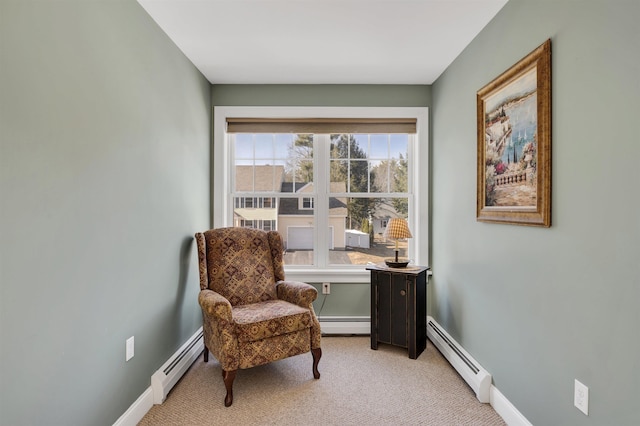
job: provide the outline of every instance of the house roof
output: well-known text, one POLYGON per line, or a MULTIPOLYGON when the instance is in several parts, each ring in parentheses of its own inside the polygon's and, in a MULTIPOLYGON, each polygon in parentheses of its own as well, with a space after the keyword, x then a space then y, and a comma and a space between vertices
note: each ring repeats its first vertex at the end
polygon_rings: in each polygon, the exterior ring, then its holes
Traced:
MULTIPOLYGON (((278 215, 313 215, 313 209, 299 209, 299 198, 293 197, 280 198, 278 215)), ((329 197, 329 215, 347 217, 347 211, 346 198, 329 197)), ((312 191, 313 187, 313 183, 302 183, 282 182, 281 193, 298 194, 308 191, 312 191)), ((344 192, 346 188, 345 182, 331 182, 331 188, 332 192, 344 192)))
POLYGON ((284 175, 284 166, 280 165, 237 165, 235 168, 235 190, 239 192, 278 192, 284 175))
POLYGON ((377 206, 375 211, 372 216, 376 219, 388 219, 392 217, 398 217, 398 212, 394 207, 390 199, 386 199, 377 206))
POLYGON ((248 220, 276 220, 277 218, 276 208, 234 208, 234 214, 235 214, 243 219, 248 220))

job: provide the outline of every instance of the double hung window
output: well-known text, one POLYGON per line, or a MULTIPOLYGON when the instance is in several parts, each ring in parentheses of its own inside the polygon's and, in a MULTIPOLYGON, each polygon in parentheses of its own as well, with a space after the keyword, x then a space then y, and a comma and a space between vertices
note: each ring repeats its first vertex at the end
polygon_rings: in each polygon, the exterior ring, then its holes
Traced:
MULTIPOLYGON (((226 184, 224 188, 214 183, 214 225, 248 227, 279 231, 285 244, 284 261, 288 272, 297 270, 314 271, 364 271, 363 265, 382 262, 386 258, 394 256, 395 242, 384 239, 384 232, 387 221, 394 217, 406 218, 413 230, 416 224, 416 142, 416 118, 390 120, 379 118, 359 120, 346 126, 343 118, 321 120, 302 118, 286 124, 274 118, 246 119, 234 118, 225 117, 227 129, 214 143, 224 144, 216 149, 224 155, 224 163, 216 161, 215 165, 224 169, 219 175, 226 184), (216 187, 222 192, 216 195, 216 187)), ((399 241, 400 255, 411 258, 416 255, 416 246, 410 241, 399 241)))

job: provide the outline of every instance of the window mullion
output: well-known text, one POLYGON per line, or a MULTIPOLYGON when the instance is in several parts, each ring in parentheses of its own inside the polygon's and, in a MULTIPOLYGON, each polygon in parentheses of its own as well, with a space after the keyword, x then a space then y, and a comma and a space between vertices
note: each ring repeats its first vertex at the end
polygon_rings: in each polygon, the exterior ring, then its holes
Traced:
POLYGON ((329 243, 329 183, 330 179, 329 172, 329 156, 330 146, 329 135, 325 134, 316 134, 314 137, 314 184, 315 202, 314 213, 316 226, 314 231, 317 244, 315 248, 316 265, 322 268, 327 266, 329 253, 328 247, 329 243))
POLYGON ((234 214, 236 191, 235 160, 235 144, 236 134, 228 134, 225 146, 230 160, 226 162, 228 171, 225 175, 228 181, 227 196, 221 198, 220 203, 223 204, 223 211, 226 213, 220 218, 222 222, 213 221, 213 227, 230 226, 234 226, 234 214))

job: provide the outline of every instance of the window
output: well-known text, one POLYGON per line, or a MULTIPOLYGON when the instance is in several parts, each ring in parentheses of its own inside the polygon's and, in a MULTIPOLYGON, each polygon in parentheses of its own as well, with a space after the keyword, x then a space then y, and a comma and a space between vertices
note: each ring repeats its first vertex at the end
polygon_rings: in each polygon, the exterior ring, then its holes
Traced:
POLYGON ((307 209, 305 210, 312 209, 313 209, 314 205, 314 199, 310 197, 303 197, 302 200, 302 204, 301 209, 307 209))
MULTIPOLYGON (((426 191, 415 193, 417 172, 415 166, 420 153, 426 154, 427 150, 418 149, 420 139, 416 133, 385 132, 377 127, 374 132, 358 131, 327 132, 320 131, 282 132, 277 127, 229 133, 217 132, 214 138, 214 176, 214 193, 219 195, 214 197, 214 226, 243 226, 281 232, 285 245, 285 264, 288 278, 305 280, 334 279, 339 274, 344 281, 365 281, 368 274, 363 265, 380 262, 394 255, 395 241, 386 241, 382 235, 390 217, 406 217, 414 236, 419 235, 420 227, 417 220, 416 207, 427 202, 426 191)), ((270 118, 278 108, 226 107, 222 114, 217 107, 214 126, 217 130, 227 117, 257 116, 270 118)), ((414 239, 399 242, 400 256, 416 260, 420 247, 414 239)), ((424 119, 425 109, 386 109, 400 115, 410 110, 414 117, 424 119)), ((308 108, 290 108, 285 116, 305 117, 308 108)), ((309 113, 308 117, 319 117, 318 113, 309 113)), ((326 115, 337 109, 325 109, 326 115)))

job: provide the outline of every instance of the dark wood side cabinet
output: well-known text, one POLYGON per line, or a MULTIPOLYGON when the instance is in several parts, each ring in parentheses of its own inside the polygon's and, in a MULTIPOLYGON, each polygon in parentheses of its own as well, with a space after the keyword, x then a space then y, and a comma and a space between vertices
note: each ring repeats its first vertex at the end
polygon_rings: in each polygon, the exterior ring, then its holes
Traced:
POLYGON ((405 268, 387 268, 380 265, 366 267, 371 271, 371 348, 377 350, 379 342, 407 348, 410 359, 416 359, 426 347, 427 334, 426 325, 426 288, 428 267, 412 266, 405 268))

